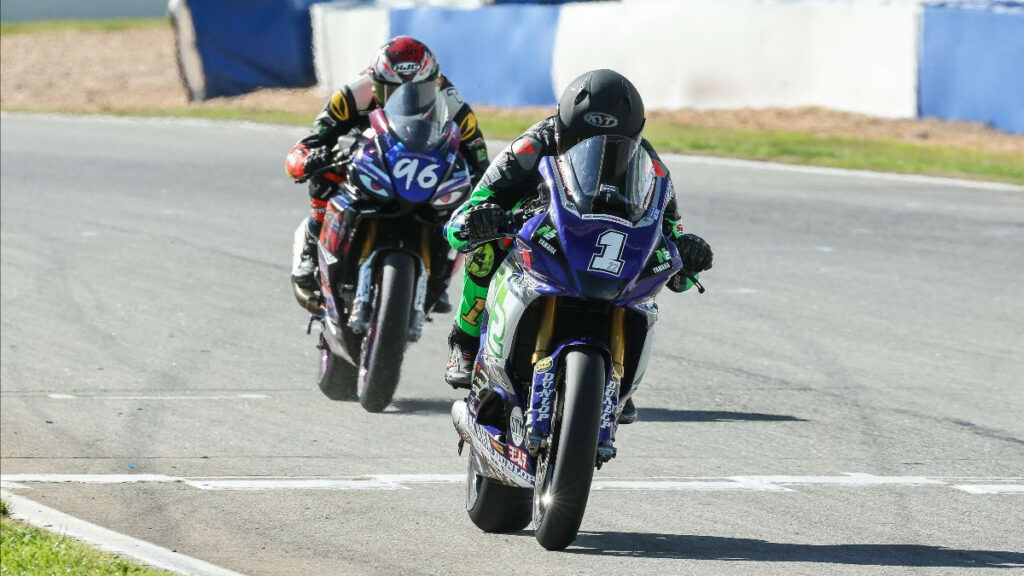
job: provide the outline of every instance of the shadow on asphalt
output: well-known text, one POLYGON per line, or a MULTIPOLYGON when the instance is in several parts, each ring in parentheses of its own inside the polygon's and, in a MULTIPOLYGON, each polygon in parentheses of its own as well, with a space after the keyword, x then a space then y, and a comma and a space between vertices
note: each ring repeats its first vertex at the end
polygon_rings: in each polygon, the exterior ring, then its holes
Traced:
POLYGON ((627 557, 681 559, 771 562, 804 562, 880 566, 937 567, 1018 568, 1024 565, 1024 553, 1007 551, 954 549, 934 546, 907 544, 803 544, 781 543, 752 539, 650 533, 580 532, 576 541, 566 552, 571 553, 627 557))
POLYGON ((454 399, 395 399, 384 413, 387 414, 450 414, 454 399))
POLYGON ((661 408, 646 408, 639 405, 638 409, 640 422, 728 422, 751 421, 780 421, 803 422, 807 420, 790 415, 721 411, 681 410, 661 408))

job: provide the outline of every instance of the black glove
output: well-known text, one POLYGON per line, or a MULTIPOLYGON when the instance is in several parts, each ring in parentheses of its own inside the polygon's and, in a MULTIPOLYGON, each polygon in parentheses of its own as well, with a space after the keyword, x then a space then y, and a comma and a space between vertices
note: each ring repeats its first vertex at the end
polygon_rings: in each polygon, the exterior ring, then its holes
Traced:
POLYGON ((712 268, 713 258, 713 253, 709 244, 702 238, 694 234, 687 233, 674 240, 677 246, 681 255, 684 269, 692 274, 696 274, 712 268))
POLYGON ((493 239, 505 232, 508 228, 508 215, 500 206, 490 203, 485 203, 469 208, 459 216, 461 223, 462 239, 472 242, 493 239))
POLYGON ((335 158, 327 146, 312 149, 304 161, 304 170, 307 177, 312 175, 335 162, 335 158))

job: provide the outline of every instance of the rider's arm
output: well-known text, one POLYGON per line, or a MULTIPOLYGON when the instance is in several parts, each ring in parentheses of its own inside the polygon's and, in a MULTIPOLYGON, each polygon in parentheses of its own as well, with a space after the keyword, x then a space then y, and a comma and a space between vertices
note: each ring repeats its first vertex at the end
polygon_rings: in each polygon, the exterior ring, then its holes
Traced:
POLYGON ((286 159, 286 170, 289 176, 297 180, 303 180, 312 172, 331 160, 327 156, 327 152, 336 144, 339 138, 366 123, 365 114, 373 105, 372 84, 368 76, 364 74, 351 83, 335 91, 313 122, 313 133, 303 138, 292 147, 286 159))
POLYGON ((455 210, 445 227, 444 234, 453 248, 458 249, 470 242, 461 234, 464 220, 458 217, 471 208, 483 204, 496 204, 506 211, 510 211, 526 194, 533 191, 539 178, 536 168, 541 157, 555 154, 555 148, 553 118, 548 118, 538 123, 500 152, 489 166, 468 200, 455 210))
POLYGON ((477 117, 469 105, 463 101, 458 91, 446 77, 442 76, 440 82, 440 97, 444 99, 449 110, 455 111, 452 119, 459 127, 461 132, 460 145, 460 152, 468 163, 474 185, 478 182, 486 170, 489 164, 485 140, 482 132, 479 127, 477 117))

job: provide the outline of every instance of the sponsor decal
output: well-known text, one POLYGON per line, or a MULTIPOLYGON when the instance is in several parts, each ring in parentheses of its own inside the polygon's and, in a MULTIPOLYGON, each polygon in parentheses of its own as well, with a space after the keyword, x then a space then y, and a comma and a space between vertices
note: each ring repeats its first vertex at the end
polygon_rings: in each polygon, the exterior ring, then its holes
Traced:
POLYGON ((537 399, 535 400, 536 418, 537 422, 549 420, 551 415, 551 402, 555 387, 555 372, 544 372, 537 394, 537 399))
POLYGON ((667 269, 671 266, 671 262, 665 262, 661 264, 660 264, 653 268, 653 273, 658 273, 663 271, 667 269))
POLYGON ((338 121, 343 122, 349 119, 349 111, 348 102, 343 91, 337 91, 332 95, 329 106, 330 114, 338 121))
POLYGON ((486 277, 493 269, 495 262, 495 252, 491 243, 486 243, 471 252, 466 259, 466 270, 473 276, 479 278, 486 277))
POLYGON ((545 357, 538 361, 535 367, 535 371, 539 373, 546 372, 552 367, 553 363, 553 359, 550 357, 545 357))
POLYGON ((610 428, 613 424, 615 408, 617 397, 614 377, 606 386, 603 401, 601 429, 610 428))
POLYGON ((490 442, 490 447, 502 446, 502 450, 496 454, 492 452, 484 454, 486 464, 490 469, 496 473, 503 473, 502 476, 512 481, 519 479, 531 484, 534 482, 534 476, 525 470, 514 465, 507 459, 504 456, 503 446, 495 441, 491 435, 475 420, 470 420, 471 433, 481 442, 486 437, 490 442))
POLYGON ((557 249, 542 238, 537 240, 538 245, 539 245, 552 255, 557 255, 557 249))
POLYGON ((516 159, 521 168, 528 171, 533 169, 536 165, 540 156, 541 147, 540 143, 531 137, 527 136, 521 138, 512 144, 512 149, 516 159))
POLYGON ((679 237, 684 233, 684 228, 681 220, 675 223, 673 227, 673 232, 674 236, 679 237))
POLYGON ((525 423, 522 410, 517 406, 512 409, 509 419, 509 428, 512 442, 510 443, 518 446, 522 444, 525 438, 525 423))
POLYGON ((414 73, 420 70, 422 66, 419 62, 399 62, 393 66, 393 70, 399 74, 406 75, 414 73))
POLYGON ((521 469, 526 470, 527 468, 527 453, 514 446, 508 446, 508 457, 511 462, 521 469))
POLYGON ((619 123, 618 119, 612 115, 599 112, 589 112, 583 116, 583 121, 593 126, 600 128, 611 128, 617 126, 619 123))
POLYGON ((464 103, 462 98, 458 91, 455 87, 448 87, 445 91, 445 95, 449 98, 453 99, 456 103, 460 105, 464 103))
POLYGON ((550 240, 556 237, 557 232, 552 226, 548 225, 544 225, 537 229, 536 233, 540 236, 545 239, 550 240))
POLYGON ((470 112, 460 123, 459 126, 461 133, 460 141, 466 141, 476 135, 478 122, 474 113, 470 112))

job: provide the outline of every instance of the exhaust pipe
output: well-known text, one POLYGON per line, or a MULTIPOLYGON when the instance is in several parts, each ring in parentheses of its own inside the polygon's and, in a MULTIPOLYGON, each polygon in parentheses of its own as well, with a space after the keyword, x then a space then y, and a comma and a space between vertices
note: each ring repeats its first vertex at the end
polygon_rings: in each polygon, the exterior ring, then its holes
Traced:
POLYGON ((477 425, 471 422, 467 404, 463 399, 453 403, 451 411, 454 427, 462 439, 468 441, 476 454, 485 471, 486 475, 507 484, 524 488, 533 488, 534 476, 518 469, 502 455, 497 453, 491 444, 489 434, 477 425), (481 438, 481 434, 489 439, 481 438))

